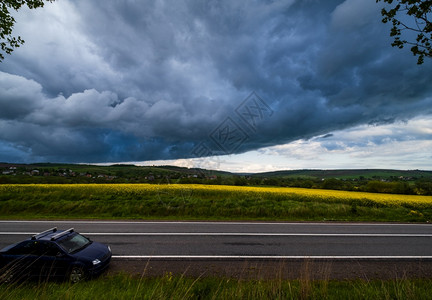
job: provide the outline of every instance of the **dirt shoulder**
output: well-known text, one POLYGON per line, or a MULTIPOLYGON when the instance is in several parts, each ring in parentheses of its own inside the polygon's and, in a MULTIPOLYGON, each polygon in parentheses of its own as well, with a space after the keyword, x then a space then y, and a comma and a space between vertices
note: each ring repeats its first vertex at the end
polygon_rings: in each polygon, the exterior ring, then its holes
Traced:
POLYGON ((428 278, 432 278, 432 260, 374 260, 358 259, 330 260, 326 259, 318 260, 305 259, 291 260, 255 260, 251 261, 243 260, 180 260, 176 259, 166 260, 153 259, 149 260, 127 259, 113 259, 108 273, 124 272, 139 276, 162 276, 166 274, 181 275, 189 277, 230 277, 240 279, 275 279, 344 280, 363 279, 367 280, 376 279, 428 278))

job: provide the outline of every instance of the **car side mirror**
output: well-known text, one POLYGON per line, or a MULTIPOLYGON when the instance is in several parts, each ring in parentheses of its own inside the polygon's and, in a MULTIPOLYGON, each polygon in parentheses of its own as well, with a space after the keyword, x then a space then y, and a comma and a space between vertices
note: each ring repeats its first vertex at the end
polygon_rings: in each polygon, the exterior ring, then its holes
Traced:
POLYGON ((62 257, 65 255, 63 253, 59 252, 56 254, 56 257, 62 257))

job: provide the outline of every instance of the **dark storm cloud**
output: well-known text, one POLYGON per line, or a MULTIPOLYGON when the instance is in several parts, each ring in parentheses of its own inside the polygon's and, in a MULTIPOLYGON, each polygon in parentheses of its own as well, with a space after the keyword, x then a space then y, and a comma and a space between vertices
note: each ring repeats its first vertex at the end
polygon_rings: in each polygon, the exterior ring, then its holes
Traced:
POLYGON ((362 124, 393 122, 431 112, 431 61, 419 67, 409 52, 390 48, 389 27, 380 23, 380 6, 373 0, 287 1, 85 1, 57 2, 35 12, 24 11, 18 17, 17 30, 26 40, 26 44, 0 65, 0 160, 45 161, 100 162, 179 158, 193 156, 192 149, 204 141, 216 152, 213 133, 229 118, 240 126, 246 137, 235 151, 239 152, 324 135, 330 132, 362 124), (254 127, 247 126, 235 110, 252 91, 256 91, 272 112, 254 127))

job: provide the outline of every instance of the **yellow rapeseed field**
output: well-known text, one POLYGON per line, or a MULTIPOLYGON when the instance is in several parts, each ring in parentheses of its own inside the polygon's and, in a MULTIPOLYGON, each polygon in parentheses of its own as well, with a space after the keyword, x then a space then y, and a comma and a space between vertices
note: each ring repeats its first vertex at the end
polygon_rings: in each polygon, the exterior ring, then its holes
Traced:
POLYGON ((275 196, 281 199, 293 196, 298 196, 322 201, 349 202, 353 200, 364 201, 371 201, 388 206, 410 205, 420 207, 432 207, 432 196, 407 195, 391 194, 373 193, 349 191, 342 191, 318 189, 314 189, 283 187, 256 187, 236 186, 214 185, 186 184, 173 184, 167 185, 145 184, 45 184, 23 185, 6 185, 0 185, 0 193, 12 189, 16 191, 20 189, 28 189, 30 186, 36 190, 50 192, 56 189, 68 189, 73 193, 74 190, 103 193, 110 194, 130 194, 139 196, 144 194, 157 192, 178 194, 187 192, 188 193, 196 192, 213 194, 216 192, 242 194, 255 194, 260 195, 263 199, 267 195, 275 196))
POLYGON ((261 187, 183 184, 31 184, 8 185, 0 185, 0 218, 102 218, 150 219, 201 220, 213 219, 218 220, 317 220, 395 221, 432 221, 432 196, 401 195, 282 187, 261 187))
MULTIPOLYGON (((322 189, 313 189, 284 187, 254 187, 234 186, 212 185, 170 185, 163 188, 176 190, 181 189, 203 190, 214 191, 226 191, 254 193, 267 193, 276 194, 281 196, 293 194, 317 199, 342 201, 359 200, 369 200, 386 205, 395 206, 395 205, 410 204, 424 206, 432 206, 432 196, 407 195, 391 194, 373 193, 349 191, 326 190, 322 189)), ((158 187, 156 185, 153 189, 158 187)))

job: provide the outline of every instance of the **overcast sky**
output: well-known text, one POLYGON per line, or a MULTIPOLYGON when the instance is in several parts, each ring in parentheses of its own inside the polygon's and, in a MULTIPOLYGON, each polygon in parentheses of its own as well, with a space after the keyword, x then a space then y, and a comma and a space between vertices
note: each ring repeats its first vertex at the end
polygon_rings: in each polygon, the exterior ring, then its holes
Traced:
POLYGON ((181 1, 108 0, 102 1, 76 0, 60 0, 36 10, 21 9, 17 14, 14 32, 27 42, 0 63, 0 162, 42 162, 170 164, 207 167, 241 172, 307 168, 363 168, 432 169, 432 60, 427 58, 420 67, 408 49, 401 50, 390 47, 389 26, 381 23, 380 5, 373 0, 321 0, 181 1))

